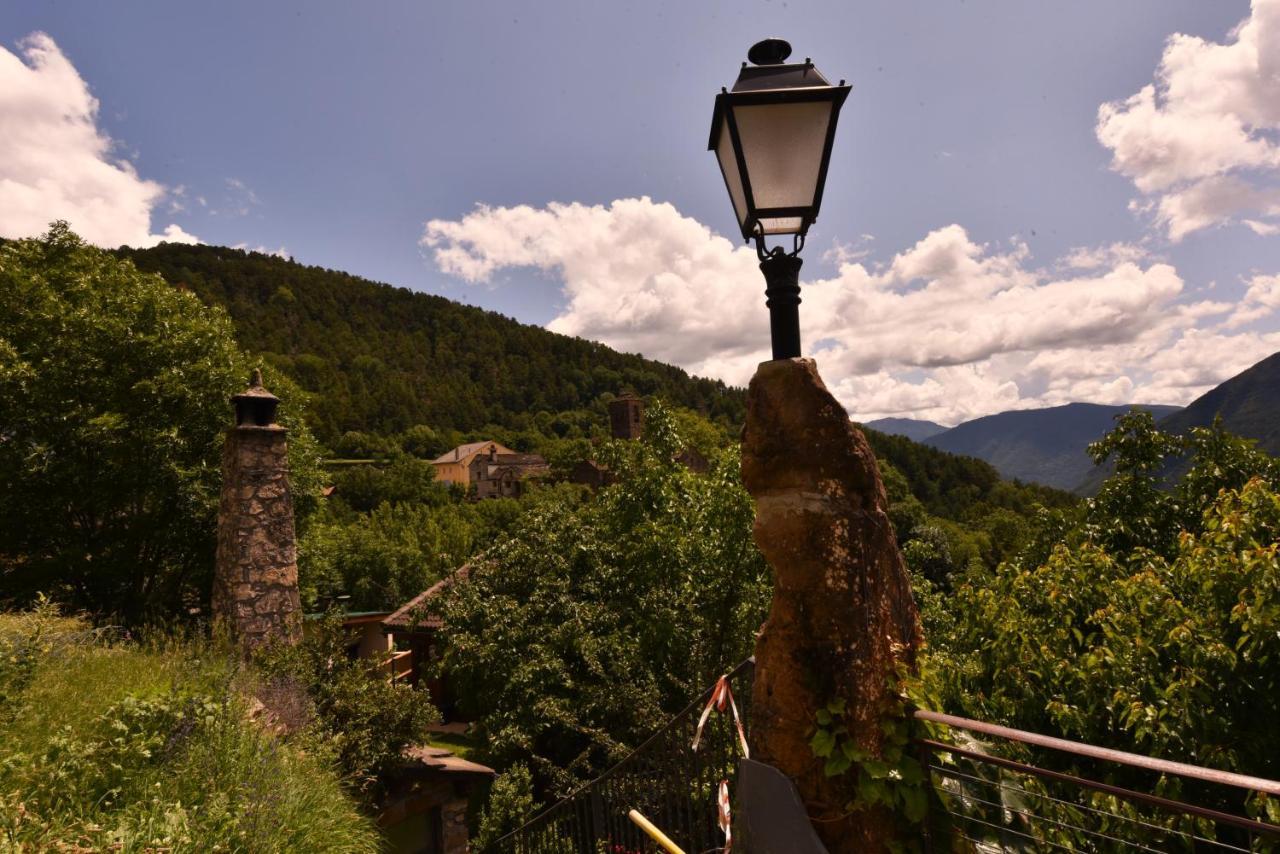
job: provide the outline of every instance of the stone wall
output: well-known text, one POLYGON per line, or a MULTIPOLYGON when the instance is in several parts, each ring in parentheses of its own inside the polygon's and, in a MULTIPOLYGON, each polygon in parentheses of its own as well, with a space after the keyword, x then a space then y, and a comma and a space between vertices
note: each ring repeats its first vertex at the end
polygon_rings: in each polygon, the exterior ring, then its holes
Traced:
POLYGON ((297 583, 296 545, 293 508, 288 477, 286 430, 278 425, 260 426, 242 424, 227 431, 223 455, 223 485, 219 515, 216 567, 212 603, 215 620, 225 623, 232 635, 248 649, 273 640, 295 641, 300 637, 302 615, 297 583))

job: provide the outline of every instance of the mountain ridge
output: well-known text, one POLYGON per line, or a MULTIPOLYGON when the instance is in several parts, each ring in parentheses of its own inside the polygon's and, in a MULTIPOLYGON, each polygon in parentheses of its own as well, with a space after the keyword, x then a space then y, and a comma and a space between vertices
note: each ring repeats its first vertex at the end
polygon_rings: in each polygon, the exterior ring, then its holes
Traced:
POLYGON ((1209 427, 1217 416, 1221 416, 1225 430, 1235 435, 1257 440, 1257 447, 1273 455, 1280 455, 1280 352, 1277 352, 1223 382, 1193 401, 1184 408, 1161 419, 1159 425, 1162 430, 1182 435, 1193 427, 1209 427))
POLYGON ((865 426, 884 433, 901 436, 919 442, 944 432, 950 428, 932 421, 921 419, 887 417, 864 422, 865 426))
POLYGON ((1055 407, 1007 411, 971 420, 925 440, 924 444, 953 453, 976 457, 992 464, 1003 477, 1042 484, 1069 491, 1086 479, 1093 465, 1085 450, 1088 444, 1096 440, 1112 427, 1116 416, 1134 408, 1149 410, 1158 419, 1173 414, 1179 407, 1155 405, 1109 405, 1075 402, 1055 407))

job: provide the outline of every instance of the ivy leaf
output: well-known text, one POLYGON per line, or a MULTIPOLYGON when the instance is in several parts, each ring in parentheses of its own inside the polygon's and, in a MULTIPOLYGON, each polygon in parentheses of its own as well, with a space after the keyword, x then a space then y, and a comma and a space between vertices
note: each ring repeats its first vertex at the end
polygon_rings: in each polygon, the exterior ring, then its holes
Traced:
POLYGON ((814 755, 823 758, 830 756, 834 750, 836 742, 833 733, 824 729, 819 729, 814 735, 809 743, 814 755))
POLYGON ((903 803, 903 811, 907 819, 913 823, 918 823, 924 819, 927 811, 927 801, 925 791, 918 787, 911 786, 899 788, 899 792, 903 803))
POLYGON ((824 765, 824 774, 828 777, 836 776, 845 772, 851 767, 851 761, 842 754, 836 754, 829 758, 824 765))

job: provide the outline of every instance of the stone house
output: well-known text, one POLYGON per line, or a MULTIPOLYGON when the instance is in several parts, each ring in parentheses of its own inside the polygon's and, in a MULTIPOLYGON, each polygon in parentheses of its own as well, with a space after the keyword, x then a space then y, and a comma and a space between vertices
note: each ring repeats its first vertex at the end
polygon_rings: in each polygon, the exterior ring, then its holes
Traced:
POLYGON ((514 454, 512 450, 494 441, 481 441, 458 446, 430 462, 436 471, 436 476, 439 481, 468 487, 471 483, 471 465, 476 456, 483 454, 514 454))
POLYGON ((475 499, 518 497, 523 494, 525 479, 545 476, 550 473, 550 467, 544 458, 537 454, 499 453, 495 449, 486 454, 475 454, 469 467, 470 483, 475 487, 475 499))

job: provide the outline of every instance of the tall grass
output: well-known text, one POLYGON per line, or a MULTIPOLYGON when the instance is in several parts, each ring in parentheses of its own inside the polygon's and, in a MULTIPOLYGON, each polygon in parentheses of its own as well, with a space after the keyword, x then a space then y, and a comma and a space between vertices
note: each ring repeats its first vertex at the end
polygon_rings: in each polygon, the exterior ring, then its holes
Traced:
POLYGON ((233 655, 206 641, 165 636, 136 640, 91 630, 80 621, 61 617, 47 607, 19 614, 0 614, 0 851, 188 851, 192 852, 377 851, 381 842, 375 827, 344 791, 330 764, 281 741, 250 718, 248 690, 254 678, 233 655))

